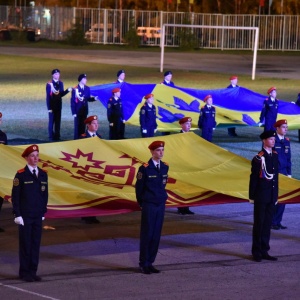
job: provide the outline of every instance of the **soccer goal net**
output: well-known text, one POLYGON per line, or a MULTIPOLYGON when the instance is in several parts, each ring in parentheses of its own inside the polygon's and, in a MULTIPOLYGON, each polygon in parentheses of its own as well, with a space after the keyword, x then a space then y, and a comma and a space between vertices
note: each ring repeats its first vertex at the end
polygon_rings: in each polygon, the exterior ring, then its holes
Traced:
POLYGON ((242 49, 248 49, 253 51, 252 76, 252 80, 255 80, 256 66, 258 45, 259 33, 259 28, 257 27, 222 26, 194 25, 170 24, 163 24, 161 34, 161 38, 160 43, 161 49, 160 72, 163 72, 165 46, 182 46, 186 45, 192 47, 201 47, 225 50, 226 49, 231 49, 230 45, 234 44, 237 50, 236 44, 240 44, 242 49))

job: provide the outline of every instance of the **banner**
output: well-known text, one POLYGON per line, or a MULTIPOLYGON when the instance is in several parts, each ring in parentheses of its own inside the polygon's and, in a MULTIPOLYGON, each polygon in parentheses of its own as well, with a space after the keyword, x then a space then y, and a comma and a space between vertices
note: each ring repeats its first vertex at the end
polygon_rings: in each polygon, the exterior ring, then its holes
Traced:
MULTIPOLYGON (((202 101, 209 93, 213 98, 213 104, 216 108, 216 115, 217 127, 248 126, 258 126, 260 115, 266 95, 262 95, 241 87, 212 90, 200 90, 175 86, 171 87, 161 84, 135 84, 123 83, 121 84, 108 84, 91 87, 91 92, 93 96, 98 96, 102 104, 106 107, 108 100, 112 95, 112 89, 117 86, 121 86, 121 96, 125 118, 129 124, 139 126, 139 112, 141 107, 145 101, 143 98, 146 94, 153 93, 155 99, 154 104, 157 108, 157 116, 158 130, 162 131, 177 132, 181 129, 178 123, 179 119, 185 116, 189 116, 193 118, 192 129, 198 128, 198 123, 200 108, 206 104, 202 101)), ((292 103, 279 100, 278 116, 277 119, 287 119, 289 127, 289 129, 300 129, 300 107, 292 103)))
MULTIPOLYGON (((85 139, 53 143, 39 144, 40 158, 39 166, 47 171, 49 184, 49 198, 47 218, 58 218, 106 215, 125 213, 140 210, 135 197, 135 188, 136 176, 139 166, 149 160, 151 156, 148 145, 157 138, 142 138, 114 141, 102 140, 96 137, 85 139)), ((247 201, 250 171, 251 166, 250 161, 204 140, 194 133, 180 133, 158 138, 165 141, 165 155, 163 160, 169 164, 169 177, 167 187, 168 196, 167 207, 193 206, 247 201)), ((17 170, 24 168, 26 161, 20 156, 26 146, 10 146, 0 145, 0 159, 1 163, 0 176, 0 196, 9 201, 11 197, 12 182, 17 170)), ((298 180, 280 175, 280 201, 287 203, 300 203, 300 185, 298 180)))

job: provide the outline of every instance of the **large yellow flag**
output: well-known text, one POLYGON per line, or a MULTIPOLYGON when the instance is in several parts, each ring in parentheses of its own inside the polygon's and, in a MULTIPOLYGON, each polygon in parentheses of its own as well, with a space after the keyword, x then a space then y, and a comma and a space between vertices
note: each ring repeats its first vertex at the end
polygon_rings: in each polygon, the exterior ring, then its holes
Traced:
MULTIPOLYGON (((115 141, 110 141, 93 138, 55 143, 39 144, 40 158, 39 166, 48 172, 49 180, 49 189, 48 218, 75 217, 93 215, 103 215, 123 213, 139 209, 135 197, 135 183, 137 170, 141 164, 148 161, 150 157, 148 146, 152 141, 158 138, 144 138, 115 141)), ((160 137, 166 142, 164 161, 170 165, 167 189, 169 197, 167 203, 168 207, 188 206, 247 201, 250 170, 250 161, 204 140, 193 133, 187 133, 160 137)), ((26 146, 8 146, 0 145, 0 159, 1 163, 0 176, 0 196, 10 201, 12 182, 17 170, 23 168, 27 162, 20 156, 26 146)), ((280 175, 280 201, 287 203, 300 202, 300 181, 280 175)))

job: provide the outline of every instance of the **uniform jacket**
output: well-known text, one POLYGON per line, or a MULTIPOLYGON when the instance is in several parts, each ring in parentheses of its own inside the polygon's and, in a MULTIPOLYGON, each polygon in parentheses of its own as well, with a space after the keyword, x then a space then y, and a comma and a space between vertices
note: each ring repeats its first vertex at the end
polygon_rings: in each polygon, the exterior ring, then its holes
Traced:
POLYGON ((201 108, 198 123, 198 127, 201 128, 214 128, 216 127, 216 123, 215 118, 216 112, 215 107, 211 106, 209 109, 206 104, 205 106, 201 108))
POLYGON ((4 133, 1 129, 0 131, 0 144, 8 145, 7 144, 7 137, 6 133, 4 133))
POLYGON ((162 84, 173 87, 174 86, 175 86, 174 82, 172 82, 172 81, 168 83, 164 80, 164 81, 161 82, 161 84, 162 84))
POLYGON ((62 81, 57 81, 51 80, 53 81, 49 81, 46 85, 46 101, 48 110, 61 110, 62 106, 62 97, 69 93, 68 89, 64 90, 64 85, 62 81), (54 88, 57 92, 54 93, 51 88, 51 83, 52 83, 54 88))
POLYGON ((165 203, 168 197, 167 193, 165 189, 167 183, 169 166, 165 162, 160 161, 160 169, 158 172, 151 158, 148 163, 142 165, 139 169, 137 175, 137 179, 135 187, 136 195, 136 199, 140 206, 145 202, 159 204, 165 203))
POLYGON ((238 85, 234 86, 231 84, 228 86, 226 87, 229 88, 233 88, 240 87, 238 85))
POLYGON ((275 101, 273 102, 270 97, 269 97, 265 99, 261 113, 260 118, 260 122, 263 123, 264 121, 265 125, 267 124, 271 124, 271 126, 267 129, 265 127, 265 130, 270 130, 272 129, 273 125, 276 121, 277 118, 278 108, 279 103, 277 99, 273 100, 275 101))
POLYGON ((82 88, 81 89, 80 85, 78 85, 74 87, 72 91, 71 103, 71 107, 72 115, 76 114, 77 115, 87 115, 88 113, 88 102, 92 102, 95 101, 94 97, 91 97, 90 92, 90 88, 87 86, 86 85, 82 88), (76 89, 78 89, 78 93, 80 97, 84 97, 82 101, 76 97, 76 89))
POLYGON ((121 98, 119 98, 111 97, 108 102, 107 109, 107 118, 110 124, 111 123, 123 122, 124 119, 123 115, 123 111, 122 102, 121 98))
POLYGON ((276 203, 278 198, 278 154, 274 150, 271 157, 264 148, 252 160, 251 165, 252 165, 250 178, 249 189, 249 199, 263 203, 276 203))
MULTIPOLYGON (((85 133, 80 136, 80 138, 89 138, 94 137, 90 135, 88 131, 85 132, 85 133)), ((102 138, 101 135, 99 135, 96 131, 96 136, 101 139, 102 138)))
POLYGON ((151 108, 146 101, 140 110, 140 123, 142 130, 147 129, 147 130, 151 129, 155 129, 157 128, 156 115, 156 108, 153 104, 151 108))
POLYGON ((291 168, 291 153, 290 142, 289 138, 285 137, 281 140, 280 139, 278 135, 276 133, 275 140, 275 144, 274 149, 278 154, 278 170, 280 174, 288 175, 292 175, 291 168))
POLYGON ((23 169, 19 170, 16 174, 13 182, 12 195, 13 212, 16 217, 22 216, 23 217, 43 217, 47 211, 48 195, 48 177, 46 172, 38 167, 38 179, 32 174, 27 166, 23 169))

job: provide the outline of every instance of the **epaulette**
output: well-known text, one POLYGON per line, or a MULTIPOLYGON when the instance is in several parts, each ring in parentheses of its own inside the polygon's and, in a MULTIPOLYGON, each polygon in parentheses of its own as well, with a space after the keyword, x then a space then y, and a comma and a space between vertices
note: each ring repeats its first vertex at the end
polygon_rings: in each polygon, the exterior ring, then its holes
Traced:
POLYGON ((48 84, 52 83, 52 80, 47 82, 48 84))
POLYGON ((144 163, 143 165, 144 167, 148 167, 150 165, 148 163, 144 163))
POLYGON ((113 100, 112 97, 108 100, 111 101, 113 100))
POLYGON ((74 89, 78 88, 78 85, 77 85, 73 87, 75 88, 74 89))
POLYGON ((17 173, 22 173, 26 170, 24 168, 19 170, 18 169, 17 173))
POLYGON ((284 138, 288 141, 289 141, 291 140, 287 137, 284 138))
POLYGON ((163 162, 165 165, 169 166, 169 164, 165 162, 163 162))
POLYGON ((273 150, 272 149, 272 153, 278 154, 277 151, 273 150))
POLYGON ((264 151, 262 151, 258 153, 257 156, 262 157, 264 155, 264 151))
POLYGON ((48 173, 48 171, 44 169, 40 169, 46 173, 48 173))
POLYGON ((86 133, 84 133, 80 135, 83 137, 86 137, 86 133))

